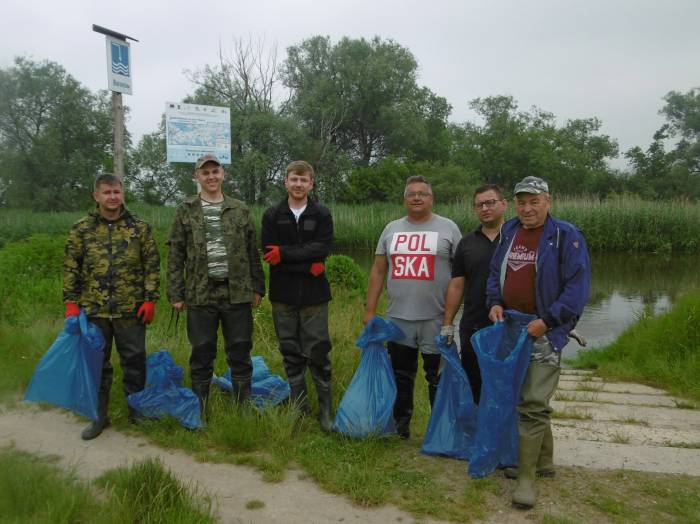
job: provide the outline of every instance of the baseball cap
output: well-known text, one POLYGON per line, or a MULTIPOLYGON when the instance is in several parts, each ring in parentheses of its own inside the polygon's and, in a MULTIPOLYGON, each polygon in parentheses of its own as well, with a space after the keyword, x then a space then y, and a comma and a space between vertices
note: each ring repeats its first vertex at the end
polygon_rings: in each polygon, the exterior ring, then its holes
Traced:
POLYGON ((195 165, 195 169, 200 169, 205 163, 209 162, 213 162, 221 166, 221 163, 215 155, 211 154, 207 154, 202 156, 197 160, 195 165))
POLYGON ((533 193, 531 194, 549 193, 548 184, 542 179, 537 177, 531 176, 527 176, 522 180, 515 185, 514 194, 523 193, 533 193))

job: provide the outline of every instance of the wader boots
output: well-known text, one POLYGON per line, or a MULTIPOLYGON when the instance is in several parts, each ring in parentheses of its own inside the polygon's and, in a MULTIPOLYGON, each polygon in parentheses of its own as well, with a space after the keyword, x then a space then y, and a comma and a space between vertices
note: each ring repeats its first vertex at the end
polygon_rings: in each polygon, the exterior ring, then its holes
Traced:
POLYGON ((111 422, 108 416, 108 411, 109 393, 100 391, 98 395, 98 418, 87 426, 81 433, 81 438, 84 440, 90 440, 95 438, 101 434, 103 430, 109 426, 111 422))
MULTIPOLYGON (((544 435, 536 468, 536 476, 539 478, 553 478, 556 474, 553 463, 553 438, 550 424, 547 428, 544 435)), ((517 479, 518 475, 518 469, 515 467, 509 467, 504 469, 504 477, 511 479, 517 479)))
POLYGON ((514 504, 521 507, 530 508, 534 506, 536 502, 535 478, 537 469, 544 471, 553 472, 552 456, 553 444, 550 416, 552 409, 548 403, 556 388, 561 368, 555 364, 530 361, 521 392, 521 401, 517 408, 520 415, 518 423, 519 443, 519 463, 517 473, 517 483, 512 499, 514 504))
POLYGON ((232 380, 232 401, 234 404, 243 405, 250 400, 251 396, 251 378, 244 379, 232 380))
POLYGON ((192 390, 198 398, 200 406, 200 412, 203 422, 206 418, 206 409, 208 402, 208 398, 210 386, 210 382, 199 383, 201 382, 192 382, 192 390))
POLYGON ((332 388, 330 382, 315 380, 316 389, 317 393, 319 410, 318 418, 322 431, 327 433, 333 431, 332 400, 332 388))
POLYGON ((290 387, 290 394, 289 401, 299 409, 302 414, 306 415, 310 414, 310 410, 307 391, 306 382, 303 374, 300 379, 296 376, 294 382, 291 378, 289 381, 290 387))

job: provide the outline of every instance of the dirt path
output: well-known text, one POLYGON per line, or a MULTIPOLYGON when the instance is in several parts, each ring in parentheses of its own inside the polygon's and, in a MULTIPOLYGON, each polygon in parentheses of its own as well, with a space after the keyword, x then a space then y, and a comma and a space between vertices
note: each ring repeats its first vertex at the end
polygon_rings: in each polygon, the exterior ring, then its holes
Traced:
MULTIPOLYGON (((0 446, 14 445, 18 448, 34 453, 59 456, 63 465, 75 467, 78 474, 91 479, 107 470, 151 457, 159 457, 168 468, 186 482, 196 485, 212 496, 222 523, 367 523, 414 522, 413 516, 392 506, 368 509, 356 507, 345 498, 324 492, 310 481, 299 479, 299 472, 291 472, 282 483, 265 483, 257 472, 244 466, 200 463, 184 453, 156 447, 142 438, 125 435, 111 429, 94 441, 84 442, 78 436, 83 423, 68 414, 24 406, 0 413, 0 446), (254 500, 262 501, 266 505, 259 509, 246 509, 246 503, 254 500)), ((686 404, 662 391, 634 384, 605 383, 582 372, 565 371, 553 404, 558 417, 554 421, 555 447, 555 464, 600 469, 626 469, 664 473, 681 473, 700 476, 700 450, 678 447, 700 443, 700 410, 678 408, 686 404)), ((527 514, 509 511, 504 508, 489 517, 489 522, 528 522, 527 514)), ((424 523, 438 522, 430 519, 420 519, 424 523)))

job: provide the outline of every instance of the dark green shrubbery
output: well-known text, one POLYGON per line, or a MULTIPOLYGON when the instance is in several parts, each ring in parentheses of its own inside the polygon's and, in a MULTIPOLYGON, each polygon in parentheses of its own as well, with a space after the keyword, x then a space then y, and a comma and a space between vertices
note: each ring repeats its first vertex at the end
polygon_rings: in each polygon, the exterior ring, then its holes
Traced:
POLYGON ((339 287, 362 294, 366 293, 367 276, 357 263, 351 257, 344 255, 332 255, 326 259, 326 275, 332 287, 339 287))

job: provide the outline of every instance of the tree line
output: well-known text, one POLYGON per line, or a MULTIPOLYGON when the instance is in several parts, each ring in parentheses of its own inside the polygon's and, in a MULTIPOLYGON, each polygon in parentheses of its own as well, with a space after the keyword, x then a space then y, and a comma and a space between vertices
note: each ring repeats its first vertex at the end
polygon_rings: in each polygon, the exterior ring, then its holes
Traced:
MULTIPOLYGON (((611 168, 608 161, 621 155, 616 139, 602 133, 599 118, 572 119, 559 126, 555 115, 536 107, 523 111, 513 97, 500 95, 474 99, 468 105, 479 116, 478 122, 453 123, 449 119, 452 109, 447 100, 418 83, 418 64, 409 49, 387 39, 344 38, 334 43, 329 37, 314 36, 288 48, 284 60, 278 59, 276 48, 254 40, 236 40, 228 53, 221 49, 216 62, 186 73, 194 89, 182 102, 230 107, 233 158, 225 191, 250 203, 268 203, 282 196, 283 169, 290 160, 303 158, 312 163, 317 173, 316 195, 326 201, 355 203, 398 201, 406 176, 423 173, 432 181, 437 201, 454 201, 469 197, 474 187, 490 181, 507 188, 527 174, 546 178, 559 194, 599 196, 628 193, 648 198, 700 198, 700 88, 666 94, 660 112, 666 120, 646 149, 637 146, 623 153, 631 168, 625 171, 611 168)), ((66 210, 84 207, 95 173, 112 170, 112 108, 106 91, 90 92, 57 63, 18 57, 10 68, 0 69, 0 206, 25 207, 40 210, 66 210)), ((131 197, 153 204, 169 204, 194 191, 191 164, 168 164, 165 151, 165 122, 134 144, 127 133, 126 183, 131 197)))

